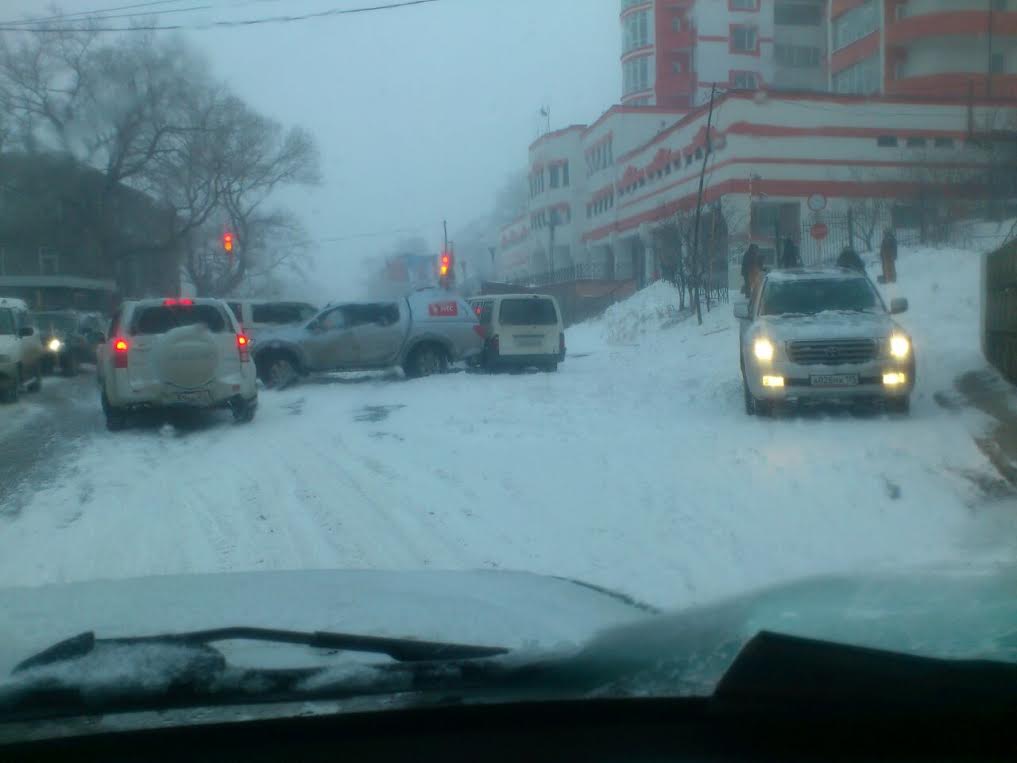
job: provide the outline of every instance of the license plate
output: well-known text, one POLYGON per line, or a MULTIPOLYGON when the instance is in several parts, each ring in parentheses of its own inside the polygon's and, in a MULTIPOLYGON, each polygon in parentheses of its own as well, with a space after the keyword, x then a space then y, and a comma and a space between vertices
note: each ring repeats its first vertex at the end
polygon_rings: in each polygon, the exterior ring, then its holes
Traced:
POLYGON ((207 403, 209 398, 207 393, 203 391, 191 391, 187 392, 177 393, 176 400, 180 403, 196 404, 203 403, 207 403))
POLYGON ((841 387, 858 386, 860 377, 856 374, 832 374, 830 375, 814 375, 810 377, 810 385, 816 387, 841 387))
POLYGON ((519 346, 524 347, 537 347, 541 345, 543 338, 540 336, 516 336, 514 338, 519 346))

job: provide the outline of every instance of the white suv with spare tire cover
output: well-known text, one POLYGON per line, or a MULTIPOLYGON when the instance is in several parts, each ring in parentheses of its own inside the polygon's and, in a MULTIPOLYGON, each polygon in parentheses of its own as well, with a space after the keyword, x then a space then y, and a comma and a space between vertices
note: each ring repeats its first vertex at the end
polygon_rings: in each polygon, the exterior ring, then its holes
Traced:
POLYGON ((112 319, 109 339, 99 348, 97 366, 102 407, 110 430, 126 427, 131 412, 156 408, 229 408, 238 422, 253 420, 257 404, 256 372, 250 356, 249 339, 240 331, 232 313, 223 301, 215 299, 168 298, 124 302, 112 319))

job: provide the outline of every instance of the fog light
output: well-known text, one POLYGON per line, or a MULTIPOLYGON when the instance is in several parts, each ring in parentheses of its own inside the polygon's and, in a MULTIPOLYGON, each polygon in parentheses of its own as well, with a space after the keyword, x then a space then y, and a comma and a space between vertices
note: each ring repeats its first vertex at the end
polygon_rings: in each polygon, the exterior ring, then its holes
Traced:
POLYGON ((907 378, 904 373, 896 372, 890 372, 888 373, 884 373, 883 378, 883 384, 886 386, 899 386, 904 384, 907 382, 907 378))
POLYGON ((762 383, 764 387, 773 388, 783 388, 785 385, 785 379, 780 376, 768 376, 762 376, 762 383))

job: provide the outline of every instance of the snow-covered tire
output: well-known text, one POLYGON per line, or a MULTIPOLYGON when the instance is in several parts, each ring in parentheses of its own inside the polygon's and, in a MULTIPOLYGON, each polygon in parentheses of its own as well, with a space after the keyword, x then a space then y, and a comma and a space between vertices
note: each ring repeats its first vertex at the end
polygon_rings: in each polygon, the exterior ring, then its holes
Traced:
POLYGON ((257 403, 252 401, 242 400, 231 405, 231 409, 235 423, 250 423, 254 419, 257 408, 257 403))
POLYGON ((3 402, 10 404, 14 404, 18 402, 20 391, 21 380, 20 375, 20 368, 15 368, 15 376, 10 387, 5 390, 0 398, 3 402))
POLYGON ((910 413, 910 396, 897 398, 890 398, 885 401, 885 407, 888 413, 905 416, 910 413))
POLYGON ((26 387, 26 391, 34 393, 39 392, 42 387, 42 382, 43 374, 41 362, 36 365, 34 378, 26 387))
POLYGON ((129 423, 129 419, 127 413, 120 409, 111 406, 104 392, 101 395, 101 405, 105 418, 107 431, 116 432, 126 429, 129 423))
POLYGON ((299 377, 298 369, 292 358, 286 354, 275 354, 264 359, 259 365, 261 379, 267 388, 279 390, 284 389, 293 384, 299 377))
POLYGON ((429 343, 419 346, 414 350, 404 366, 404 371, 409 378, 421 378, 446 372, 448 368, 448 357, 443 348, 436 344, 429 343))
POLYGON ((548 373, 556 373, 558 370, 558 362, 553 362, 542 365, 541 370, 548 373))

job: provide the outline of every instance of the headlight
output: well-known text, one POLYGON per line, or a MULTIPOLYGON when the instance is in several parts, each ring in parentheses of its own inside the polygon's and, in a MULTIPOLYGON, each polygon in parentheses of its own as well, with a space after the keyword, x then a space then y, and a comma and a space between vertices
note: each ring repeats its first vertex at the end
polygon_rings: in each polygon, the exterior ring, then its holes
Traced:
POLYGON ((770 361, 774 358, 775 349, 773 343, 769 340, 765 338, 758 338, 754 344, 754 353, 757 359, 761 361, 770 361))
POLYGON ((911 345, 909 339, 902 335, 893 335, 890 339, 890 352, 892 356, 898 359, 904 359, 909 356, 911 349, 911 345))
POLYGON ((59 352, 63 345, 60 339, 54 338, 49 341, 48 346, 49 351, 55 352, 59 352))

